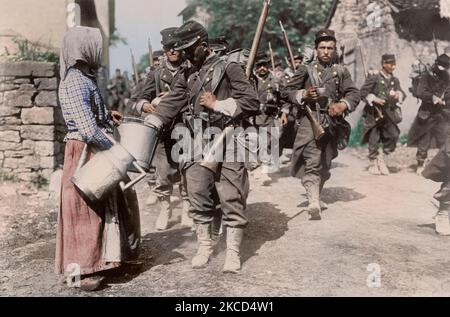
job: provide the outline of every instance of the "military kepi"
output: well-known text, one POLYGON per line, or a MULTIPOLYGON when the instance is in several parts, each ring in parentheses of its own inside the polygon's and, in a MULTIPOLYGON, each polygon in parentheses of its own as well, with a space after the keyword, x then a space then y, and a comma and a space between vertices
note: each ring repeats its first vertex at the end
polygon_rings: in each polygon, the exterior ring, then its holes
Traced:
POLYGON ((388 63, 388 64, 392 63, 396 63, 395 55, 393 54, 385 54, 383 55, 382 56, 382 63, 388 63))
POLYGON ((173 46, 177 41, 175 37, 174 36, 175 31, 179 28, 176 27, 170 27, 168 28, 162 29, 160 33, 162 37, 162 39, 161 44, 164 46, 173 46))
POLYGON ((208 35, 206 29, 199 23, 195 21, 187 21, 175 31, 174 35, 178 40, 177 44, 175 48, 177 50, 183 50, 193 45, 198 42, 204 42, 202 41, 208 42, 208 35))
POLYGON ((449 69, 450 67, 450 58, 449 56, 445 54, 440 54, 442 55, 438 56, 435 63, 436 63, 436 65, 440 66, 446 69, 449 69))
POLYGON ((315 38, 315 44, 317 45, 319 42, 324 41, 334 41, 336 42, 335 32, 333 30, 329 29, 321 29, 316 33, 315 38))

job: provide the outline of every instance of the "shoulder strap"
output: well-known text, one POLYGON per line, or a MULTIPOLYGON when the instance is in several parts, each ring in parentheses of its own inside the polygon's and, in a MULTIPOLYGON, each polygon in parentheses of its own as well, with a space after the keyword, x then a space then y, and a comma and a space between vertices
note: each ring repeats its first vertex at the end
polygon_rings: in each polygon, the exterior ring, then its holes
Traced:
POLYGON ((156 96, 157 96, 161 93, 160 80, 160 74, 159 70, 157 70, 154 72, 155 84, 156 96))

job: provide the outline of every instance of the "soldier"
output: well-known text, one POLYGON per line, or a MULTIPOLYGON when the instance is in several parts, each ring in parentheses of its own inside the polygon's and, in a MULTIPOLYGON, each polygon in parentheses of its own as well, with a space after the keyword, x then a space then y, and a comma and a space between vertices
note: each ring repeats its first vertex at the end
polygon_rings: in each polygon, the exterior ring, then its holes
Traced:
MULTIPOLYGON (((318 59, 307 66, 301 66, 286 88, 282 90, 282 97, 288 102, 298 106, 298 111, 296 123, 298 127, 293 150, 291 174, 301 179, 306 191, 308 202, 307 210, 311 216, 311 220, 321 220, 321 209, 327 208, 325 204, 320 201, 320 194, 324 184, 330 177, 331 160, 338 155, 338 150, 346 146, 350 132, 350 125, 344 120, 343 115, 353 111, 357 106, 360 100, 360 94, 353 82, 349 72, 344 66, 332 63, 336 53, 336 40, 334 31, 327 29, 322 29, 316 34, 315 43, 315 50, 318 59), (314 117, 320 122, 325 131, 323 135, 313 132, 311 123, 314 117), (312 116, 308 118, 306 106, 312 111, 312 116)), ((287 113, 283 112, 282 119, 287 121, 287 113)))
POLYGON ((227 54, 229 50, 229 44, 227 41, 225 36, 220 36, 220 37, 209 39, 208 43, 209 43, 210 48, 219 56, 223 56, 227 54))
POLYGON ((161 62, 164 58, 165 52, 164 50, 157 50, 153 52, 153 69, 150 70, 155 70, 159 68, 161 66, 161 62))
MULTIPOLYGON (((177 27, 172 27, 161 30, 163 48, 165 56, 159 66, 159 67, 149 72, 140 89, 133 94, 133 101, 130 107, 132 108, 147 106, 151 108, 152 101, 154 104, 174 88, 176 81, 183 76, 186 65, 180 51, 175 51, 174 48, 176 41, 173 34, 177 27)), ((160 210, 155 227, 158 230, 167 230, 172 213, 170 198, 173 192, 174 183, 181 180, 181 176, 178 169, 178 164, 172 160, 171 154, 172 148, 175 142, 171 137, 174 126, 181 124, 181 115, 178 115, 170 122, 164 126, 160 137, 160 141, 157 146, 152 164, 156 169, 156 186, 152 189, 158 199, 160 210)), ((182 225, 192 226, 192 219, 188 217, 189 203, 188 198, 182 185, 180 185, 180 190, 183 200, 183 210, 181 220, 182 225)))
MULTIPOLYGON (((439 201, 439 208, 437 213, 435 216, 435 229, 438 234, 447 236, 450 235, 450 225, 449 221, 450 211, 450 128, 445 131, 444 144, 438 153, 424 169, 422 174, 425 178, 430 179, 436 182, 442 182, 441 188, 433 197, 439 201)), ((450 87, 447 86, 446 90, 444 92, 440 91, 443 100, 446 104, 450 104, 450 87)), ((450 109, 446 106, 441 112, 442 117, 447 121, 450 119, 450 109)))
MULTIPOLYGON (((303 61, 303 55, 299 49, 294 56, 293 54, 295 69, 298 69, 302 63, 303 61)), ((289 64, 289 67, 285 69, 285 73, 290 77, 293 77, 294 75, 294 71, 289 64)))
POLYGON ((382 69, 368 76, 364 84, 361 88, 361 99, 367 102, 363 113, 364 123, 361 141, 362 144, 368 143, 370 164, 368 170, 370 174, 377 175, 388 175, 389 173, 384 157, 378 151, 380 141, 383 145, 383 153, 387 156, 395 150, 400 133, 398 126, 401 120, 401 114, 399 106, 406 96, 400 85, 399 79, 393 75, 396 65, 395 55, 390 54, 383 54, 381 61, 382 69))
MULTIPOLYGON (((279 170, 278 159, 275 154, 278 156, 278 144, 270 144, 272 139, 271 129, 277 126, 277 120, 280 108, 280 80, 273 75, 269 70, 270 66, 270 59, 264 52, 257 55, 256 64, 256 69, 257 91, 260 103, 260 114, 256 117, 255 122, 258 128, 263 128, 259 133, 267 133, 267 142, 260 143, 260 156, 262 163, 260 167, 260 174, 255 174, 263 184, 271 180, 268 174, 276 172, 279 170), (270 149, 271 146, 277 149, 270 149)), ((279 133, 274 137, 278 143, 278 139, 279 133)))
POLYGON ((442 111, 450 106, 443 97, 450 84, 448 70, 450 67, 450 57, 445 54, 441 54, 436 60, 431 69, 420 77, 416 95, 423 101, 419 108, 418 113, 413 123, 408 136, 408 146, 417 147, 416 157, 418 164, 417 173, 421 174, 424 168, 424 163, 427 158, 428 150, 433 147, 441 148, 445 144, 446 132, 448 125, 448 121, 442 111))
MULTIPOLYGON (((208 33, 202 25, 194 21, 188 21, 175 32, 175 36, 180 40, 176 50, 183 50, 185 55, 192 63, 197 71, 186 79, 182 77, 177 83, 171 93, 160 100, 157 104, 153 104, 156 110, 145 119, 159 127, 168 122, 181 110, 186 107, 185 122, 193 135, 193 120, 200 120, 206 126, 217 127, 223 130, 229 123, 230 119, 237 125, 243 124, 245 117, 257 114, 259 103, 255 91, 246 77, 243 68, 239 64, 232 62, 228 63, 218 57, 208 45, 208 33)), ((246 202, 249 188, 248 175, 243 162, 230 161, 221 162, 215 171, 201 165, 202 156, 194 155, 193 159, 184 163, 183 171, 186 178, 187 190, 191 205, 190 214, 194 220, 199 247, 197 253, 192 260, 192 268, 200 268, 206 266, 213 251, 212 224, 219 202, 223 213, 223 222, 226 227, 227 241, 227 249, 223 272, 237 272, 241 269, 240 256, 240 247, 248 220, 245 215, 246 202)), ((152 112, 152 108, 143 106, 142 111, 147 112, 152 112)), ((203 146, 197 142, 195 146, 203 146)))
POLYGON ((114 78, 112 79, 111 79, 110 83, 107 87, 107 89, 110 93, 110 105, 113 109, 123 113, 125 104, 124 101, 124 94, 127 90, 126 83, 124 78, 121 74, 121 70, 120 69, 116 69, 114 78))

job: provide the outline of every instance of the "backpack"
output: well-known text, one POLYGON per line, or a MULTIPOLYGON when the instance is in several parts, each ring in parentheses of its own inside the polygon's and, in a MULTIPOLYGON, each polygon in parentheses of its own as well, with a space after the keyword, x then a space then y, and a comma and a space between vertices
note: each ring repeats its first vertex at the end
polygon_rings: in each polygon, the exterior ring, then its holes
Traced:
POLYGON ((415 98, 419 98, 418 93, 418 89, 419 83, 423 75, 427 73, 430 67, 422 62, 422 61, 418 60, 416 62, 412 64, 411 68, 412 68, 411 72, 409 76, 411 79, 412 86, 408 89, 415 98))

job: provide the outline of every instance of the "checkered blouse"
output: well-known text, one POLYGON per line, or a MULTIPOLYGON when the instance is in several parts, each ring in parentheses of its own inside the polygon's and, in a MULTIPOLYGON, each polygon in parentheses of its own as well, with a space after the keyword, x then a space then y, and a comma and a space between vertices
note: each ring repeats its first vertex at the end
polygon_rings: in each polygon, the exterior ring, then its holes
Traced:
POLYGON ((70 68, 64 80, 61 81, 59 88, 59 97, 63 116, 68 129, 68 132, 64 140, 79 140, 96 146, 102 149, 106 149, 111 148, 112 144, 99 129, 108 127, 108 113, 101 97, 99 89, 94 81, 75 68, 70 68))

